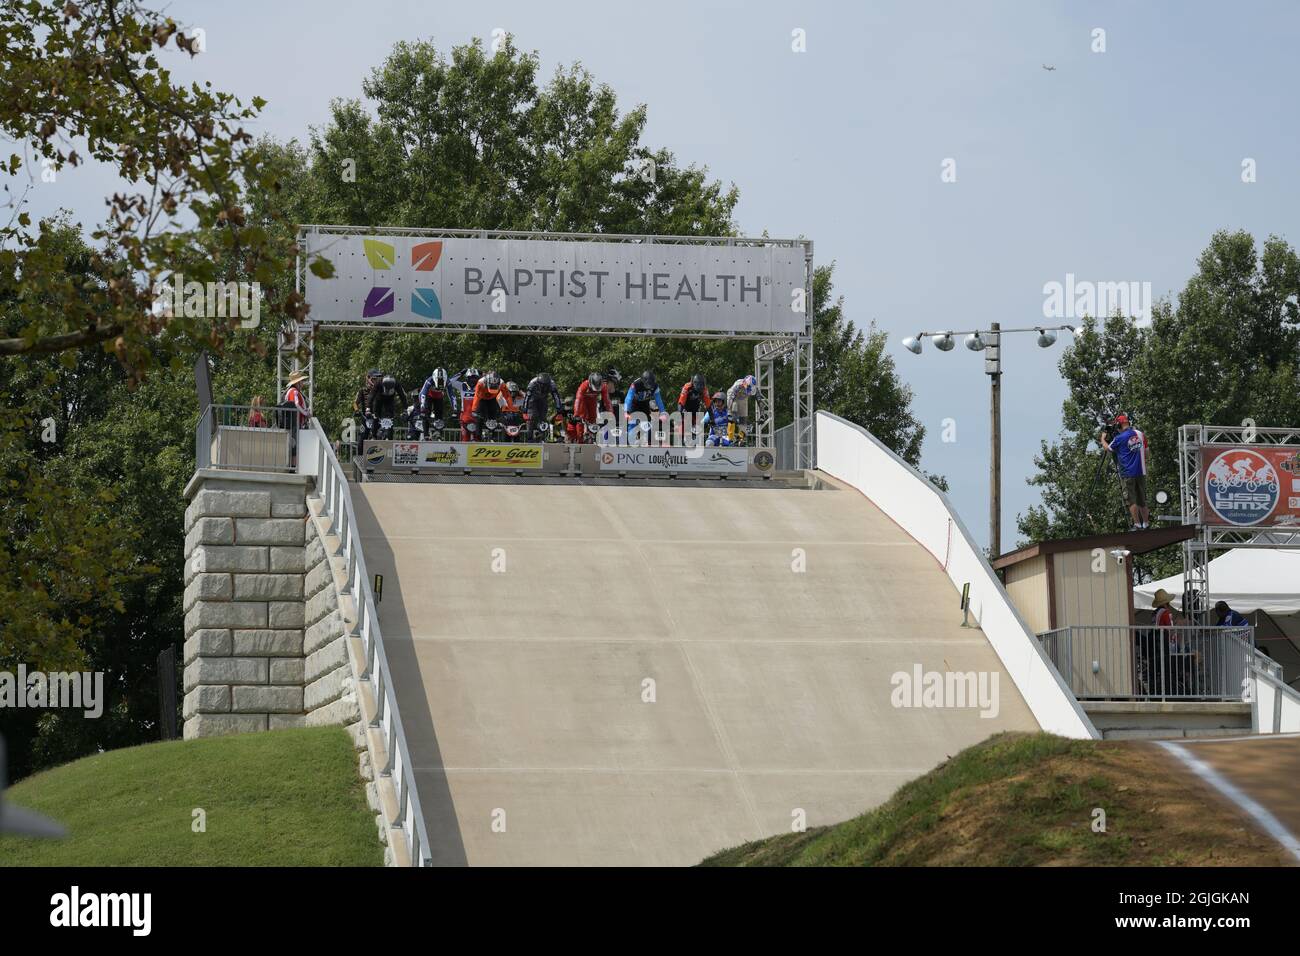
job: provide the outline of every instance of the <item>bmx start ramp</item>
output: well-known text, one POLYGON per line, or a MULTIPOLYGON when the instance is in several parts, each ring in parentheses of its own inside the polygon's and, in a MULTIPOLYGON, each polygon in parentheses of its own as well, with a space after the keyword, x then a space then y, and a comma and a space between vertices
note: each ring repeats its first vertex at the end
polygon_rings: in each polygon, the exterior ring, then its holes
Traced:
POLYGON ((708 484, 364 483, 352 489, 368 569, 385 577, 379 613, 436 864, 682 865, 751 839, 844 820, 884 801, 898 786, 999 730, 1038 730, 1038 724, 980 629, 962 627, 956 591, 933 557, 858 492, 823 478, 820 488, 708 484), (965 674, 987 691, 980 701, 919 692, 934 672, 965 674))

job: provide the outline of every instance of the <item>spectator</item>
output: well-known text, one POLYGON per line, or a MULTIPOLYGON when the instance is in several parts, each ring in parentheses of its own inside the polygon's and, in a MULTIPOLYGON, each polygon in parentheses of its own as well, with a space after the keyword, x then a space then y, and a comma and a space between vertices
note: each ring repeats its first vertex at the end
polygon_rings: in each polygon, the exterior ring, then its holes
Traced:
POLYGON ((264 397, 261 395, 256 395, 252 399, 247 423, 249 427, 263 428, 269 426, 263 412, 264 397))
POLYGON ((1156 629, 1139 633, 1138 652, 1139 680, 1144 694, 1151 696, 1163 695, 1168 676, 1170 642, 1173 638, 1172 626, 1174 622, 1171 607, 1171 595, 1163 589, 1159 589, 1153 599, 1153 607, 1156 611, 1153 622, 1156 629))
POLYGON ((1246 627, 1250 626, 1247 618, 1234 610, 1224 601, 1220 600, 1216 603, 1214 608, 1217 615, 1216 626, 1225 627, 1246 627))
POLYGON ((282 407, 286 410, 283 416, 285 425, 289 430, 289 465, 291 469, 297 468, 298 454, 298 430, 309 426, 311 416, 306 397, 300 387, 308 378, 308 374, 300 369, 290 375, 282 407))
POLYGON ((304 371, 299 370, 290 375, 283 404, 285 408, 293 407, 298 410, 297 427, 302 428, 307 427, 311 419, 311 415, 304 392, 299 386, 308 380, 308 374, 304 371))

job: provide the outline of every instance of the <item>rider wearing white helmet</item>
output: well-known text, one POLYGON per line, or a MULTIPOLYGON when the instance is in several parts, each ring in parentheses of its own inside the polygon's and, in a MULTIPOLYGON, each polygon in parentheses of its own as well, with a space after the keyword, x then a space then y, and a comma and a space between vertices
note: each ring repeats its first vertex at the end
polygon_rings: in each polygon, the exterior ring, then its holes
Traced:
POLYGON ((727 391, 726 404, 731 420, 728 426, 728 438, 734 441, 736 437, 736 429, 737 423, 748 423, 749 411, 749 398, 757 393, 757 383, 754 375, 747 375, 735 381, 727 391))

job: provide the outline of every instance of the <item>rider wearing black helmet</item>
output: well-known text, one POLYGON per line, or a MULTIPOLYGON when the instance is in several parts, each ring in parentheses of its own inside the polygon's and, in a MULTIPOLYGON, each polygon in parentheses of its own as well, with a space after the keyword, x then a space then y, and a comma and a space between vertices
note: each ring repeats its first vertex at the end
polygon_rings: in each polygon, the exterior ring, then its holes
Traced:
POLYGON ((527 437, 529 441, 537 440, 540 434, 539 424, 547 422, 548 399, 553 398, 558 413, 562 414, 566 412, 565 403, 551 375, 543 371, 529 381, 524 391, 523 410, 527 420, 527 437))
MULTIPOLYGON (((641 376, 633 381, 627 392, 624 404, 624 411, 629 416, 635 413, 640 413, 648 420, 652 420, 652 402, 660 415, 666 415, 667 411, 653 371, 646 370, 641 376)), ((629 422, 629 435, 631 435, 631 426, 629 422)))
POLYGON ((710 401, 710 397, 705 376, 697 373, 687 382, 683 385, 678 398, 678 411, 696 414, 707 410, 710 401))
POLYGON ((356 433, 356 454, 359 458, 363 452, 364 441, 369 435, 369 425, 367 416, 371 394, 382 378, 381 370, 373 368, 367 372, 364 382, 355 397, 353 410, 356 433))
POLYGON ((705 375, 698 373, 683 385, 677 401, 677 410, 682 416, 683 420, 678 434, 683 434, 688 427, 693 431, 696 426, 696 418, 687 416, 703 417, 708 413, 710 398, 705 375))
POLYGON ((373 418, 378 419, 388 418, 393 419, 398 418, 398 413, 407 407, 408 401, 406 394, 393 375, 385 375, 380 381, 378 387, 372 390, 369 399, 369 410, 373 418))

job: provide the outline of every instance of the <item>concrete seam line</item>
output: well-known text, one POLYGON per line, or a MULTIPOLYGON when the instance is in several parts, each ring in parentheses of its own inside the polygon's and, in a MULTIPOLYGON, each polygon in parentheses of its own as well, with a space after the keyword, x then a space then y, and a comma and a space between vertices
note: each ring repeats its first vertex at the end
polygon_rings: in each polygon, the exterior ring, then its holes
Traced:
POLYGON ((1261 734, 1227 737, 1209 737, 1197 739, 1188 739, 1181 746, 1195 746, 1203 744, 1211 744, 1233 742, 1266 742, 1279 739, 1300 738, 1300 732, 1288 732, 1277 734, 1261 734))
POLYGON ((1157 741, 1160 746, 1183 762, 1191 771, 1250 816, 1294 857, 1300 862, 1300 840, 1290 833, 1276 817, 1207 764, 1187 751, 1183 746, 1169 741, 1157 741))

